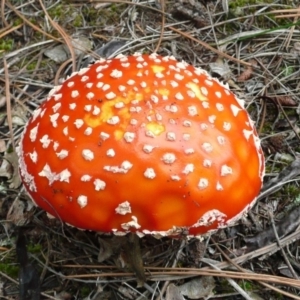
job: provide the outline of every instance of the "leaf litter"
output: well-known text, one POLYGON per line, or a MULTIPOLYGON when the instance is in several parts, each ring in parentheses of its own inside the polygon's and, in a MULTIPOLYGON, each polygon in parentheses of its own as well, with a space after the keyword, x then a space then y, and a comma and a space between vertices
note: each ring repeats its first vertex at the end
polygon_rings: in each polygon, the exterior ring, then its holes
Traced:
MULTIPOLYGON (((59 0, 45 3, 49 15, 55 23, 43 17, 44 11, 39 1, 24 3, 19 7, 13 2, 5 1, 0 16, 3 27, 0 31, 0 57, 6 59, 9 78, 5 78, 4 65, 0 61, 0 75, 3 83, 9 79, 9 93, 0 85, 1 104, 0 111, 0 190, 2 223, 1 240, 10 241, 0 254, 8 265, 17 263, 17 256, 12 245, 20 226, 27 240, 26 247, 22 246, 21 254, 28 253, 28 263, 37 266, 39 272, 40 288, 34 283, 33 290, 43 299, 52 299, 74 297, 78 299, 156 299, 179 300, 205 297, 231 299, 246 297, 270 299, 279 294, 295 299, 300 299, 297 278, 300 272, 298 252, 300 232, 299 225, 299 141, 297 125, 299 121, 299 45, 300 35, 298 11, 286 10, 286 3, 248 3, 243 7, 236 7, 233 2, 203 1, 179 1, 175 3, 158 1, 123 3, 119 1, 105 2, 104 5, 75 1, 73 7, 59 0), (83 66, 99 56, 109 56, 115 53, 152 52, 156 49, 162 55, 173 55, 214 73, 238 92, 240 97, 246 100, 246 104, 263 140, 267 166, 265 183, 258 201, 245 222, 240 222, 233 227, 213 233, 213 240, 208 236, 201 242, 197 239, 186 241, 183 247, 180 240, 145 238, 140 240, 147 281, 142 287, 137 287, 121 241, 115 241, 112 237, 92 232, 82 232, 63 224, 58 219, 49 219, 43 211, 32 207, 31 201, 20 186, 16 153, 10 150, 12 142, 17 145, 28 114, 42 102, 56 81, 54 77, 65 78, 69 73, 69 67, 83 66), (75 37, 85 37, 84 52, 72 52, 76 46, 72 41, 75 37), (13 132, 13 141, 10 140, 9 126, 4 120, 9 113, 13 132), (57 59, 50 49, 61 49, 65 56, 57 59), (208 292, 202 294, 201 281, 211 278, 207 284, 208 292), (235 283, 242 287, 246 281, 248 286, 246 293, 232 287, 235 283), (237 269, 235 264, 242 265, 247 272, 254 272, 255 277, 237 269), (6 100, 11 99, 11 109, 6 110, 6 100), (233 285, 224 282, 222 278, 233 280, 233 285), (212 260, 219 271, 210 267, 212 260), (214 243, 223 248, 224 254, 214 243), (50 59, 44 55, 50 51, 50 59), (71 57, 71 64, 65 60, 71 57), (274 134, 281 137, 274 140, 274 134)), ((24 288, 6 268, 6 272, 0 271, 1 282, 5 283, 1 288, 2 293, 12 296, 23 295, 24 288)))

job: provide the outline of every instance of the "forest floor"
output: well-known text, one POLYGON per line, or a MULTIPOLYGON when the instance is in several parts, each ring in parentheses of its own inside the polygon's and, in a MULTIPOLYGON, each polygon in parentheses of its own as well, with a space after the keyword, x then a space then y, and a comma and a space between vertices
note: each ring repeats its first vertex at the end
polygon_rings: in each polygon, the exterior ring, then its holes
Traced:
POLYGON ((300 299, 300 260, 299 256, 300 220, 300 136, 299 118, 300 110, 300 9, 294 0, 272 1, 246 0, 233 1, 161 0, 104 1, 56 0, 2 0, 0 10, 0 238, 0 299, 26 299, 19 294, 24 289, 31 293, 28 299, 140 299, 171 300, 200 299, 300 299), (34 206, 22 186, 18 173, 17 147, 25 124, 32 113, 46 98, 50 90, 69 74, 72 66, 78 70, 90 58, 114 56, 119 53, 130 54, 136 52, 156 52, 161 55, 170 55, 204 69, 228 85, 244 101, 261 139, 266 161, 266 173, 263 188, 256 204, 248 214, 231 227, 217 231, 203 238, 184 239, 156 238, 147 235, 139 240, 146 273, 146 284, 137 288, 136 278, 126 260, 126 252, 117 237, 78 230, 47 217, 45 212, 34 206), (28 255, 27 270, 18 264, 27 251, 28 255), (71 58, 69 49, 73 46, 79 48, 71 58), (20 285, 19 277, 29 283, 20 285))

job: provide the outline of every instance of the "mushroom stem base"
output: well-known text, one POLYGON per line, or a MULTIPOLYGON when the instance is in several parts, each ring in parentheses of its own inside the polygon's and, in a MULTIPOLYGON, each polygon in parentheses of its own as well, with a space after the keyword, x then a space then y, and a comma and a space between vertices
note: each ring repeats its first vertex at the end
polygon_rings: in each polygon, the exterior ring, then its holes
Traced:
POLYGON ((141 252, 140 244, 140 240, 138 236, 134 233, 129 233, 126 240, 125 245, 125 250, 128 261, 132 270, 135 274, 137 279, 137 287, 142 287, 146 281, 145 274, 142 257, 141 252))

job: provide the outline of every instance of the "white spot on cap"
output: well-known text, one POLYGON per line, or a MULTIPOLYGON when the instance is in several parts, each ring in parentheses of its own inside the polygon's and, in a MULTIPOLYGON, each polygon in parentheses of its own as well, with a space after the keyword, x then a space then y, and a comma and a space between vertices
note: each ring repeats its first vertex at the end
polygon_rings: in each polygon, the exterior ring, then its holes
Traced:
POLYGON ((62 94, 60 92, 59 94, 53 95, 54 101, 58 101, 62 98, 62 94))
POLYGON ((31 152, 33 153, 29 153, 30 158, 34 164, 35 163, 37 162, 38 155, 36 151, 31 152))
POLYGON ((112 92, 110 92, 105 95, 106 99, 111 100, 115 98, 116 96, 116 94, 112 92))
POLYGON ((172 80, 171 80, 170 83, 173 88, 179 87, 177 86, 179 85, 176 81, 172 80))
POLYGON ((201 145, 203 146, 201 146, 204 151, 208 153, 213 151, 213 148, 211 144, 206 142, 201 145))
POLYGON ((220 91, 216 91, 215 94, 217 97, 217 98, 221 98, 222 96, 222 95, 220 91))
POLYGON ((194 92, 191 90, 187 90, 187 95, 191 98, 195 98, 196 95, 195 92, 194 92))
POLYGON ((191 127, 192 123, 190 121, 186 120, 183 121, 183 126, 187 127, 191 127))
POLYGON ((88 204, 88 200, 87 196, 83 195, 81 195, 77 198, 77 202, 80 207, 83 208, 88 204))
POLYGON ((157 121, 162 121, 162 119, 163 119, 161 114, 157 113, 155 115, 157 121))
POLYGON ((127 161, 123 161, 121 165, 121 169, 122 168, 127 171, 131 169, 133 165, 131 162, 127 161))
POLYGON ((223 111, 224 109, 224 108, 223 104, 219 103, 216 103, 216 107, 218 111, 223 111))
POLYGON ((235 117, 238 115, 239 111, 241 111, 241 109, 235 105, 231 104, 230 107, 232 112, 235 117))
POLYGON ((59 113, 54 113, 56 114, 50 115, 50 122, 51 122, 53 127, 57 127, 57 120, 59 116, 59 113))
POLYGON ((143 151, 148 154, 152 152, 155 147, 150 145, 144 145, 143 147, 143 151))
POLYGON ((174 75, 174 78, 177 80, 181 80, 185 77, 184 76, 177 73, 174 75))
POLYGON ((140 83, 140 85, 142 88, 146 88, 147 87, 147 83, 144 81, 140 83))
POLYGON ((136 56, 136 61, 139 62, 144 62, 144 58, 140 55, 142 54, 137 52, 132 55, 135 56, 136 56))
MULTIPOLYGON (((96 85, 97 89, 98 87, 99 89, 103 87, 104 83, 102 82, 98 82, 96 85)), ((103 74, 101 73, 97 75, 98 80, 100 77, 99 78, 100 74, 102 78, 103 74)))
POLYGON ((56 153, 57 157, 61 159, 63 159, 67 157, 69 152, 69 151, 64 149, 62 150, 61 151, 56 153))
POLYGON ((184 133, 183 136, 183 140, 187 141, 190 140, 190 134, 186 133, 184 133))
POLYGON ((164 76, 162 73, 158 72, 154 74, 156 75, 155 76, 158 78, 163 78, 164 76))
POLYGON ((120 71, 116 69, 114 70, 110 73, 110 76, 113 78, 118 78, 122 77, 122 71, 120 71))
POLYGON ((132 216, 132 221, 125 223, 121 224, 121 227, 125 230, 129 230, 131 228, 139 229, 141 227, 138 223, 138 221, 136 217, 134 216, 132 216))
POLYGON ((213 85, 213 81, 206 79, 204 80, 206 81, 204 81, 206 85, 211 86, 213 85))
POLYGON ((114 157, 115 155, 115 151, 111 148, 106 151, 106 155, 109 157, 114 157))
POLYGON ((69 106, 70 110, 74 110, 76 107, 76 103, 73 103, 69 104, 69 106))
POLYGON ((135 137, 136 136, 134 132, 125 132, 123 138, 124 136, 125 141, 128 143, 130 143, 134 141, 135 137))
POLYGON ((155 172, 153 168, 147 168, 144 173, 144 176, 149 179, 154 179, 156 176, 155 172))
POLYGON ((119 204, 117 208, 116 207, 115 211, 117 214, 125 215, 132 212, 131 211, 130 203, 127 201, 124 202, 119 204))
POLYGON ((71 174, 69 170, 67 169, 66 169, 62 171, 58 174, 59 181, 64 182, 69 182, 69 178, 71 177, 71 174))
POLYGON ((183 95, 179 92, 178 91, 175 95, 175 98, 178 100, 183 100, 184 99, 183 95))
POLYGON ((85 160, 90 161, 94 159, 94 154, 91 150, 87 149, 83 149, 85 150, 82 150, 82 155, 85 160))
POLYGON ((75 83, 73 81, 69 81, 67 84, 68 87, 73 87, 75 83))
POLYGON ((224 122, 223 124, 223 128, 225 131, 229 131, 231 128, 231 123, 227 122, 224 122))
POLYGON ((56 103, 52 108, 53 112, 56 113, 59 109, 61 107, 61 103, 56 103))
POLYGON ((205 101, 202 101, 202 104, 203 108, 208 109, 209 107, 209 102, 205 101))
POLYGON ((91 87, 92 89, 93 83, 94 82, 90 82, 86 84, 86 87, 90 89, 91 87))
POLYGON ((163 162, 167 164, 171 164, 175 162, 176 158, 176 156, 172 153, 168 153, 164 154, 162 158, 163 162))
POLYGON ((85 122, 81 119, 76 119, 74 123, 76 128, 78 129, 82 127, 84 123, 85 122))
POLYGON ((171 105, 167 105, 165 108, 167 112, 168 111, 174 113, 178 112, 178 107, 176 105, 172 104, 171 105))
POLYGON ((166 137, 168 141, 175 141, 176 139, 176 134, 173 132, 167 132, 166 137))
MULTIPOLYGON (((78 75, 83 75, 90 69, 88 68, 83 68, 78 71, 78 75)), ((87 77, 89 76, 84 76, 81 78, 87 77)), ((85 80, 86 81, 88 78, 85 80)))
POLYGON ((53 144, 53 148, 55 152, 58 148, 59 147, 59 143, 58 142, 54 142, 53 144))
POLYGON ((187 175, 188 174, 193 172, 194 170, 194 164, 190 163, 188 164, 187 164, 182 172, 182 173, 187 175))
POLYGON ((171 180, 175 181, 179 181, 181 179, 180 176, 176 175, 171 175, 171 180))
POLYGON ((216 190, 219 191, 220 191, 224 190, 223 186, 218 182, 217 182, 216 186, 216 190))
POLYGON ((69 116, 67 115, 63 115, 62 118, 63 122, 67 122, 69 120, 69 116))
POLYGON ((178 62, 176 63, 176 67, 178 67, 180 69, 186 69, 187 63, 183 61, 182 62, 178 62))
POLYGON ((159 102, 159 98, 155 95, 151 95, 150 98, 153 103, 157 104, 159 102))
POLYGON ((203 131, 208 129, 208 125, 204 123, 201 123, 200 125, 200 129, 203 130, 203 131))
POLYGON ((104 166, 103 169, 109 172, 115 173, 119 173, 124 174, 126 173, 132 168, 133 164, 128 161, 124 161, 124 163, 123 161, 120 167, 118 166, 104 166))
POLYGON ((63 134, 66 136, 68 136, 68 126, 67 126, 63 128, 63 134))
POLYGON ((105 91, 109 89, 110 87, 110 85, 108 84, 104 84, 102 88, 103 91, 105 91))
POLYGON ((135 83, 135 81, 131 79, 130 78, 127 82, 128 85, 134 85, 135 83))
POLYGON ((154 138, 155 136, 155 135, 152 131, 148 130, 145 132, 145 135, 148 137, 154 138))
POLYGON ((105 132, 101 132, 100 134, 100 138, 104 141, 108 139, 110 136, 109 134, 105 132))
POLYGON ((110 118, 107 120, 107 123, 111 125, 115 125, 119 123, 120 122, 120 118, 118 116, 114 116, 110 118))
POLYGON ((29 135, 31 142, 37 141, 36 140, 38 130, 39 124, 38 124, 30 130, 30 134, 29 135))
POLYGON ((209 95, 208 94, 208 91, 206 87, 201 87, 200 89, 202 94, 205 96, 209 95))
POLYGON ((79 96, 79 92, 77 90, 73 90, 71 93, 71 97, 74 98, 78 97, 79 96))
POLYGON ((131 119, 130 122, 130 124, 134 126, 138 124, 138 121, 135 119, 131 119))
POLYGON ((204 167, 211 167, 212 165, 212 161, 208 159, 204 159, 203 164, 204 167))
POLYGON ((49 144, 51 143, 51 139, 49 139, 49 134, 48 136, 47 134, 43 136, 40 140, 41 144, 42 142, 42 146, 44 149, 48 148, 49 144))
POLYGON ((213 124, 215 122, 216 118, 216 116, 214 115, 212 115, 208 117, 208 121, 213 124))
POLYGON ((92 134, 92 130, 93 131, 92 127, 87 127, 84 132, 84 135, 88 135, 87 136, 92 134))
POLYGON ((208 187, 208 183, 209 183, 207 179, 205 178, 200 178, 198 185, 199 190, 200 189, 204 189, 208 187))
POLYGON ((125 107, 124 102, 118 102, 113 106, 118 109, 119 109, 124 107, 124 105, 125 107))
POLYGON ((42 171, 37 174, 41 177, 46 177, 49 181, 49 185, 53 185, 52 184, 56 179, 57 181, 57 174, 51 171, 50 165, 46 164, 45 165, 42 170, 42 171))
POLYGON ((217 136, 217 140, 220 145, 224 145, 226 140, 224 136, 217 136))
POLYGON ((103 181, 99 179, 95 179, 93 183, 94 183, 95 189, 97 191, 104 190, 106 186, 106 183, 103 181))
POLYGON ((99 107, 95 106, 93 108, 92 114, 96 116, 99 115, 99 114, 101 111, 99 107))
POLYGON ((253 133, 253 131, 251 130, 245 130, 244 128, 243 133, 243 134, 247 141, 248 141, 250 137, 253 133))
POLYGON ((195 153, 195 150, 192 148, 188 148, 184 150, 184 153, 188 155, 191 154, 195 153))
POLYGON ((32 115, 32 121, 33 123, 40 114, 42 109, 40 108, 39 108, 35 110, 34 111, 32 115))
POLYGON ((88 94, 87 92, 86 98, 89 100, 93 99, 95 95, 93 92, 89 92, 88 94))
POLYGON ((90 181, 92 177, 89 175, 86 174, 80 177, 82 178, 80 180, 84 182, 86 182, 90 181))
POLYGON ((122 85, 119 85, 118 88, 119 91, 121 92, 125 91, 126 87, 122 85))
POLYGON ((189 106, 188 109, 188 114, 191 116, 196 116, 198 113, 196 106, 189 106))
POLYGON ((222 165, 221 170, 221 176, 226 176, 232 174, 233 170, 232 172, 232 168, 226 165, 222 165))

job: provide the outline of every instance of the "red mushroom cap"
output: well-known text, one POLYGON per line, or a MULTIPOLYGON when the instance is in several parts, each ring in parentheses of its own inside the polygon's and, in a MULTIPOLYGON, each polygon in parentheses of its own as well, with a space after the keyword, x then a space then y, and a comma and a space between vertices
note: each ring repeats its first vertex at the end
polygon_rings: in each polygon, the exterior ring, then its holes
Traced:
POLYGON ((162 57, 155 54, 149 55, 136 54, 128 57, 121 55, 113 59, 101 60, 71 76, 61 85, 52 90, 47 100, 36 110, 26 126, 20 144, 20 173, 25 187, 36 204, 52 215, 79 228, 120 234, 135 230, 139 234, 175 235, 182 232, 192 235, 202 234, 225 226, 237 219, 253 205, 261 187, 264 171, 264 158, 256 131, 242 103, 227 87, 208 75, 204 70, 176 60, 172 57, 162 57))

